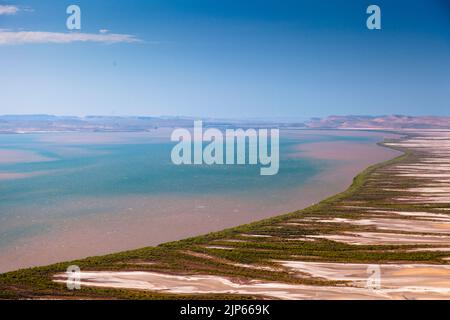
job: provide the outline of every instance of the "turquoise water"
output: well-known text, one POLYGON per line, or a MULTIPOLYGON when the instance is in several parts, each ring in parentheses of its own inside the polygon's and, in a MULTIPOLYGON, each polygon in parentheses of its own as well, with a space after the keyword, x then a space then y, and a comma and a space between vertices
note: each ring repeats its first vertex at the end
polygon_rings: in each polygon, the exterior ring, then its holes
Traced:
POLYGON ((97 211, 114 213, 113 207, 109 208, 107 203, 102 204, 101 209, 95 205, 86 204, 83 199, 99 197, 113 199, 120 196, 145 196, 173 198, 202 195, 221 196, 225 195, 236 197, 236 201, 246 198, 257 199, 265 194, 276 194, 306 184, 325 169, 333 166, 333 160, 320 160, 299 156, 296 146, 303 143, 315 142, 346 141, 369 143, 376 141, 375 137, 336 136, 324 134, 304 136, 300 139, 281 135, 280 145, 280 169, 277 176, 260 176, 260 166, 237 165, 209 166, 174 166, 170 159, 170 153, 174 143, 158 138, 125 134, 115 142, 117 134, 109 142, 83 143, 71 141, 74 135, 54 134, 24 134, 20 135, 0 135, 0 150, 33 152, 49 160, 26 163, 19 160, 14 163, 0 163, 0 173, 8 173, 40 174, 18 179, 0 180, 0 246, 9 245, 20 239, 48 232, 51 227, 45 221, 51 218, 59 219, 88 215, 95 215, 97 211), (64 203, 72 202, 80 202, 79 206, 64 207, 64 203))

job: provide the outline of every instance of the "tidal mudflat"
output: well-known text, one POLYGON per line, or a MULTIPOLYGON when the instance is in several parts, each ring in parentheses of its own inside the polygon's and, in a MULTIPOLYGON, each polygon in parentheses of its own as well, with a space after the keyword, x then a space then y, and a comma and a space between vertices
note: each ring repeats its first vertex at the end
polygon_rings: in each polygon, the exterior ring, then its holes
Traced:
POLYGON ((260 177, 256 168, 241 166, 234 167, 174 166, 170 161, 170 131, 156 130, 149 133, 56 133, 5 135, 0 136, 0 155, 4 155, 0 165, 0 247, 0 272, 158 244, 227 228, 303 208, 349 187, 354 175, 369 165, 394 157, 398 152, 377 146, 377 142, 394 135, 386 133, 300 130, 282 131, 280 173, 274 177, 260 177))

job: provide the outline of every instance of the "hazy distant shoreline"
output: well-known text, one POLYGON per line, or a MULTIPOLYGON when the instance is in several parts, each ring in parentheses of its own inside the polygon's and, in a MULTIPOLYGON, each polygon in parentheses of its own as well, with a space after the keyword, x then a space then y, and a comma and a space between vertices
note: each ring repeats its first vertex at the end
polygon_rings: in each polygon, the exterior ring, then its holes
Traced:
POLYGON ((146 132, 161 128, 175 128, 179 127, 190 128, 195 120, 202 120, 206 127, 210 126, 218 128, 229 128, 240 127, 244 128, 275 127, 281 128, 326 129, 392 130, 397 129, 450 129, 450 117, 428 116, 421 116, 417 117, 401 115, 361 116, 356 115, 340 116, 331 116, 324 118, 313 118, 305 120, 293 119, 278 119, 274 118, 262 119, 219 119, 201 117, 163 116, 159 117, 147 116, 87 116, 83 117, 71 116, 37 115, 0 115, 0 133, 45 133, 68 132, 146 132))

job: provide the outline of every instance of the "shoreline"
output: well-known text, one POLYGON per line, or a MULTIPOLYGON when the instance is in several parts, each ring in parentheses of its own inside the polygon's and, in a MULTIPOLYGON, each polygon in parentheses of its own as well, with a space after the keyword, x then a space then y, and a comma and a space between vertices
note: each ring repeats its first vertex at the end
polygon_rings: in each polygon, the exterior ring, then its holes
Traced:
MULTIPOLYGON (((355 176, 350 186, 345 190, 330 197, 325 198, 318 203, 296 212, 284 214, 248 224, 235 227, 212 233, 165 244, 168 247, 204 241, 204 238, 209 239, 219 238, 236 231, 240 233, 257 226, 284 220, 292 216, 296 216, 301 213, 321 206, 325 206, 339 198, 345 197, 357 191, 372 172, 379 168, 387 165, 391 163, 399 162, 408 156, 408 152, 397 148, 384 146, 402 154, 388 160, 369 166, 355 176)), ((64 278, 65 274, 58 273, 74 263, 82 265, 84 260, 77 260, 43 267, 38 267, 19 270, 0 274, 0 289, 2 289, 2 276, 9 280, 9 275, 22 274, 25 280, 23 284, 26 286, 27 281, 33 283, 46 274, 49 275, 46 281, 51 288, 52 284, 58 284, 60 291, 65 283, 64 278), (45 274, 41 274, 41 269, 45 274)), ((152 292, 148 292, 143 286, 136 291, 125 286, 121 290, 125 290, 125 296, 116 291, 115 297, 129 299, 152 299, 156 297, 159 299, 192 299, 192 296, 188 294, 173 294, 162 291, 154 296, 152 292)), ((226 290, 221 294, 217 295, 213 293, 201 293, 195 294, 196 299, 240 299, 239 293, 231 294, 226 290)), ((132 251, 112 254, 107 256, 87 258, 89 260, 95 265, 103 259, 114 261, 114 257, 129 254, 131 255, 131 260, 135 260, 133 252, 137 252, 146 248, 132 251)), ((324 287, 317 287, 313 290, 319 289, 321 293, 328 293, 331 299, 341 299, 340 294, 336 287, 324 287)), ((285 293, 284 291, 289 288, 289 284, 281 284, 282 292, 278 296, 281 299, 303 299, 308 297, 304 293, 294 296, 285 293)), ((111 294, 111 289, 106 289, 101 284, 98 286, 90 287, 93 292, 102 295, 107 292, 111 294)), ((356 289, 356 290, 349 288, 356 299, 365 299, 369 298, 366 293, 356 289)), ((13 293, 4 291, 3 297, 8 299, 12 298, 17 299, 16 292, 13 293)), ((33 290, 31 287, 23 293, 29 298, 33 297, 33 290), (30 293, 25 293, 30 289, 30 293)), ((146 266, 150 266, 154 263, 139 263, 140 270, 146 266)), ((78 294, 69 292, 70 299, 77 298, 78 294)), ((263 291, 274 289, 269 283, 264 290, 262 286, 263 291)), ((170 276, 171 272, 164 273, 160 276, 170 276)), ((39 294, 40 298, 45 297, 45 291, 39 294)), ((309 289, 305 286, 299 286, 300 290, 309 289)), ((57 298, 62 300, 67 293, 67 290, 64 295, 57 298)), ((87 267, 88 270, 96 270, 99 268, 91 268, 87 267)), ((251 295, 259 295, 254 291, 251 295)), ((55 292, 49 297, 54 298, 55 292)), ((228 279, 224 281, 233 284, 228 279)), ((277 296, 277 289, 273 293, 277 296)), ((316 290, 312 294, 317 296, 316 290)), ((260 298, 265 295, 261 292, 260 298)), ((117 279, 120 284, 120 277, 117 279)), ((378 296, 378 300, 383 297, 378 296)), ((260 286, 257 291, 261 290, 260 286)))
MULTIPOLYGON (((75 299, 106 294, 109 298, 188 299, 240 299, 252 297, 278 299, 450 299, 450 283, 444 280, 450 273, 449 259, 450 249, 442 246, 425 248, 421 243, 397 246, 390 245, 390 249, 380 253, 376 246, 370 248, 360 244, 342 245, 340 240, 325 241, 310 235, 297 236, 296 232, 335 224, 343 227, 348 223, 359 223, 371 216, 378 229, 378 220, 417 223, 418 227, 424 225, 423 221, 450 221, 449 206, 428 208, 427 213, 418 204, 400 208, 393 205, 395 212, 387 209, 388 204, 377 204, 372 200, 370 207, 357 198, 362 194, 368 194, 383 199, 386 195, 390 200, 391 194, 372 193, 369 182, 376 181, 391 184, 383 176, 393 177, 391 171, 398 170, 401 175, 405 167, 417 166, 419 154, 427 161, 431 161, 428 155, 416 150, 426 146, 418 143, 406 145, 404 141, 415 139, 409 135, 396 141, 386 141, 382 144, 403 153, 399 156, 368 167, 357 175, 348 189, 305 209, 217 232, 151 247, 38 268, 17 271, 0 276, 0 289, 2 277, 18 275, 32 283, 35 276, 47 275, 48 287, 61 294, 75 299), (89 288, 89 292, 68 292, 63 289, 68 277, 63 271, 69 264, 76 264, 82 267, 81 280, 82 285, 89 288), (383 286, 377 290, 367 286, 368 279, 365 271, 378 266, 382 271, 383 286), (319 252, 326 249, 324 258, 318 260, 305 252, 319 252), (367 250, 374 250, 372 259, 367 260, 367 250), (345 260, 336 259, 335 253, 344 254, 345 260), (201 264, 190 267, 183 265, 192 263, 192 259, 201 264), (398 259, 392 259, 392 250, 397 250, 398 259), (270 246, 274 249, 263 254, 270 246), (345 281, 347 286, 338 285, 345 281)), ((426 232, 440 232, 444 225, 440 224, 426 232)), ((384 231, 385 235, 398 233, 395 228, 384 231)), ((319 235, 331 232, 324 229, 319 235)), ((432 146, 430 154, 436 154, 432 146)), ((413 240, 417 236, 409 235, 413 240)))
MULTIPOLYGON (((170 198, 162 203, 171 203, 171 212, 180 212, 176 214, 163 215, 131 213, 127 211, 118 215, 98 215, 92 218, 87 217, 80 220, 68 219, 62 229, 63 233, 51 231, 43 237, 33 237, 17 243, 13 250, 5 249, 2 256, 8 257, 8 265, 3 265, 0 271, 7 272, 25 268, 44 266, 49 264, 92 256, 98 256, 148 246, 153 246, 213 232, 278 216, 283 212, 291 212, 306 208, 348 188, 354 176, 369 165, 394 157, 396 153, 385 151, 390 149, 377 146, 376 143, 343 143, 349 150, 353 149, 356 160, 347 159, 332 169, 327 169, 305 185, 283 193, 284 200, 275 200, 267 207, 268 200, 262 202, 256 198, 240 203, 239 211, 235 212, 235 200, 231 197, 208 197, 204 201, 199 198, 180 200, 173 204, 170 198), (208 215, 208 208, 214 208, 214 215, 208 215), (208 207, 197 209, 206 201, 208 207), (358 159, 358 155, 365 155, 365 159, 358 159), (193 208, 191 213, 185 208, 193 208), (365 154, 369 151, 369 159, 365 154), (127 226, 126 231, 122 226, 127 226), (91 243, 97 243, 92 247, 91 243)), ((299 149, 306 148, 305 152, 309 152, 308 157, 320 159, 333 159, 333 155, 321 155, 321 147, 324 142, 299 144, 299 149)), ((160 199, 150 199, 133 198, 124 200, 134 207, 140 202, 143 208, 154 208, 161 204, 160 199)), ((377 132, 365 133, 361 131, 358 135, 374 135, 382 139, 384 135, 377 132)), ((113 203, 124 201, 115 198, 113 203)), ((308 134, 316 134, 312 129, 308 134)))

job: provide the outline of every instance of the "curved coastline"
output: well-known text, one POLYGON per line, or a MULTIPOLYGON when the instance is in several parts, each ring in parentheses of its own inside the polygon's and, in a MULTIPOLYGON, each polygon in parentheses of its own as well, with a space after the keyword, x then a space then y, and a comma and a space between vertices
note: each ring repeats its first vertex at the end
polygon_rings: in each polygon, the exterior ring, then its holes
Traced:
MULTIPOLYGON (((45 227, 45 232, 39 232, 16 239, 12 242, 3 243, 0 267, 0 273, 35 266, 43 266, 62 261, 68 261, 91 256, 99 256, 147 246, 153 246, 246 224, 305 208, 346 189, 351 185, 353 176, 371 164, 392 158, 395 154, 387 149, 377 146, 376 142, 391 136, 391 133, 365 132, 345 132, 306 130, 298 131, 286 132, 286 136, 294 142, 286 154, 295 165, 289 165, 286 170, 296 170, 300 172, 289 177, 285 174, 275 178, 275 184, 247 190, 242 186, 238 188, 245 192, 216 192, 205 194, 194 193, 186 195, 180 194, 163 193, 154 195, 150 192, 142 195, 125 194, 73 197, 60 202, 57 195, 47 195, 58 205, 36 207, 23 205, 18 203, 17 207, 6 208, 5 213, 10 212, 9 216, 22 216, 22 220, 18 219, 10 220, 17 225, 34 226, 23 219, 34 219, 45 227), (318 168, 316 173, 301 173, 314 168, 318 168), (81 212, 90 212, 90 214, 78 214, 81 212), (288 183, 277 187, 284 181, 288 183)), ((49 179, 50 186, 65 182, 60 179, 49 179)), ((122 136, 113 136, 120 141, 127 140, 122 136)), ((8 231, 8 219, 2 229, 8 231)), ((232 176, 230 182, 240 178, 232 176)), ((46 196, 45 187, 41 199, 46 196)), ((220 187, 221 183, 211 184, 220 187)), ((71 138, 78 141, 76 137, 71 138)))
POLYGON ((140 249, 8 273, 0 276, 1 298, 116 299, 326 299, 450 299, 450 284, 446 280, 450 275, 450 199, 447 194, 450 189, 450 132, 424 132, 410 132, 401 139, 386 141, 382 144, 405 154, 385 162, 371 166, 356 176, 347 190, 302 210, 229 229, 200 236, 140 249), (82 290, 69 292, 64 285, 70 280, 64 271, 70 265, 79 265, 82 290))
MULTIPOLYGON (((55 273, 60 272, 69 266, 74 264, 95 266, 102 266, 101 260, 109 262, 128 258, 135 259, 136 253, 139 256, 142 251, 160 248, 171 248, 212 241, 236 233, 248 232, 254 228, 283 221, 302 214, 306 214, 334 201, 345 197, 357 191, 368 177, 369 174, 378 168, 385 166, 389 164, 399 162, 410 154, 404 149, 385 145, 385 141, 378 144, 403 153, 395 158, 370 166, 355 176, 351 185, 344 191, 335 195, 326 198, 318 203, 295 212, 284 214, 247 224, 225 229, 218 232, 214 232, 199 236, 191 237, 178 241, 165 243, 155 247, 151 247, 115 253, 104 256, 91 257, 80 260, 58 263, 43 267, 28 268, 0 274, 0 279, 6 280, 2 286, 0 280, 0 287, 3 287, 1 293, 0 298, 23 297, 33 298, 37 294, 47 296, 46 290, 52 291, 56 288, 50 289, 56 285, 52 278, 55 273), (7 289, 11 278, 24 280, 24 292, 13 292, 7 289), (37 274, 40 279, 36 279, 37 274), (37 293, 42 290, 45 292, 37 293), (33 291, 37 288, 37 292, 33 291)), ((156 295, 135 290, 127 291, 124 297, 123 293, 112 293, 111 289, 97 288, 89 288, 89 292, 87 296, 99 294, 105 297, 109 297, 109 293, 118 298, 165 298, 172 299, 185 298, 185 295, 176 294, 174 295, 169 293, 156 295)), ((188 295, 189 298, 211 299, 220 298, 242 299, 244 297, 240 295, 235 296, 231 294, 210 294, 206 295, 188 295)), ((57 288, 61 291, 62 286, 57 284, 57 288)), ((68 295, 73 296, 73 292, 68 295)), ((65 291, 63 298, 67 293, 65 291)))

